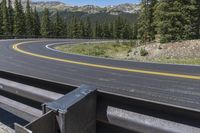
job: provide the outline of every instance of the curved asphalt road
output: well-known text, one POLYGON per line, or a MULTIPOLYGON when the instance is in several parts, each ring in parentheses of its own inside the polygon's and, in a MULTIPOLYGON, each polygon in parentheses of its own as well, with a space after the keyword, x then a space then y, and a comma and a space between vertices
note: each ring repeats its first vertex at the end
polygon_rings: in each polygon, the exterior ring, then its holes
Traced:
POLYGON ((86 84, 96 86, 101 90, 122 95, 130 96, 130 97, 143 99, 186 107, 200 110, 200 66, 172 65, 133 62, 129 61, 123 61, 106 59, 83 56, 69 54, 53 51, 45 47, 47 44, 58 43, 74 44, 82 42, 88 42, 89 40, 68 40, 34 40, 35 42, 28 42, 29 40, 0 40, 0 69, 22 74, 46 79, 69 84, 77 85, 86 84), (16 47, 23 52, 17 51, 13 49, 13 45, 20 42, 26 42, 25 44, 22 43, 16 47), (151 72, 151 74, 144 73, 146 72, 151 72))

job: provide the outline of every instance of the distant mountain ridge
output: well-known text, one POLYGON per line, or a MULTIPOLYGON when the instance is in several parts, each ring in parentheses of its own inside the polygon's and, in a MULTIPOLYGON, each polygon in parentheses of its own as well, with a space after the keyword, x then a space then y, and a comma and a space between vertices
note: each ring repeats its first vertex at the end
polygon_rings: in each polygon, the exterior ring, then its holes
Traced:
MULTIPOLYGON (((83 20, 89 17, 93 25, 94 24, 97 22, 104 23, 110 22, 114 22, 118 17, 119 16, 126 20, 129 24, 134 24, 137 20, 140 10, 140 4, 135 4, 127 3, 116 5, 114 5, 103 7, 92 5, 76 6, 67 4, 62 2, 56 1, 37 1, 29 0, 32 8, 36 8, 39 13, 40 18, 42 15, 42 11, 46 8, 48 8, 49 9, 51 18, 54 19, 56 14, 56 11, 59 11, 59 13, 65 20, 70 21, 73 16, 74 18, 74 16, 82 20, 83 20)), ((24 9, 26 9, 26 6, 27 0, 21 0, 24 9)), ((14 1, 16 0, 11 0, 11 1, 14 7, 14 1)))
POLYGON ((140 9, 140 5, 138 4, 133 4, 127 3, 118 5, 102 7, 93 5, 75 6, 69 5, 61 2, 55 1, 39 1, 35 2, 31 2, 31 6, 34 7, 36 7, 39 11, 44 9, 45 8, 49 8, 51 10, 65 11, 74 12, 83 12, 92 14, 99 13, 109 13, 113 15, 117 15, 121 13, 137 13, 140 9))

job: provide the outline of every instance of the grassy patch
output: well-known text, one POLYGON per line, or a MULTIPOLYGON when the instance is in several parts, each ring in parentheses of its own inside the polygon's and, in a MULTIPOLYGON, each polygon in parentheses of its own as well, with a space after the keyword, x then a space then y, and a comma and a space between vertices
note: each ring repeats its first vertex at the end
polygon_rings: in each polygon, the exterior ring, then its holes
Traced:
POLYGON ((141 49, 140 52, 140 57, 133 57, 129 56, 129 53, 131 53, 133 48, 136 46, 136 42, 135 41, 127 42, 121 42, 115 41, 117 42, 111 42, 93 43, 87 43, 71 45, 64 45, 56 46, 55 49, 66 52, 67 53, 79 54, 84 55, 95 56, 111 58, 120 59, 126 59, 139 61, 146 62, 164 63, 177 64, 183 64, 200 65, 200 58, 187 58, 183 59, 167 58, 158 58, 150 59, 147 57, 146 56, 148 55, 148 51, 145 50, 147 49, 141 49))
POLYGON ((116 41, 118 42, 114 42, 96 43, 87 43, 72 45, 64 45, 56 46, 55 49, 63 51, 67 53, 72 53, 84 55, 95 56, 105 57, 114 58, 123 58, 127 56, 131 51, 131 49, 135 46, 135 42, 129 41, 131 42, 120 42, 116 41))

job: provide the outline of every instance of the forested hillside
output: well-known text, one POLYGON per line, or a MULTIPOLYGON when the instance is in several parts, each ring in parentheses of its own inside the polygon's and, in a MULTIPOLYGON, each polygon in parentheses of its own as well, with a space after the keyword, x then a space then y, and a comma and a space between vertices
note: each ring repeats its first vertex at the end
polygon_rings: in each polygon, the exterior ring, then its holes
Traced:
POLYGON ((0 13, 0 36, 14 36, 21 37, 19 36, 34 37, 48 37, 81 38, 105 38, 128 39, 135 39, 137 36, 134 29, 137 28, 134 24, 137 18, 137 14, 121 13, 117 15, 112 15, 108 13, 101 13, 91 14, 84 12, 55 11, 52 11, 46 8, 41 11, 37 11, 37 9, 32 7, 29 0, 25 3, 25 9, 20 0, 15 0, 13 6, 11 0, 2 0, 1 4, 0 13))
POLYGON ((141 11, 140 16, 138 22, 138 38, 139 38, 144 42, 148 42, 156 40, 162 42, 162 43, 166 42, 183 40, 196 39, 200 38, 200 1, 198 0, 142 0, 141 5, 141 11))
POLYGON ((107 7, 103 8, 92 6, 72 7, 53 2, 45 3, 29 3, 29 1, 22 5, 21 0, 10 1, 12 0, 2 0, 0 4, 0 35, 9 36, 33 36, 31 37, 39 36, 48 37, 83 38, 99 38, 122 39, 140 39, 143 43, 155 41, 164 43, 165 42, 184 40, 196 39, 200 38, 200 1, 198 0, 149 0, 142 0, 140 6, 140 10, 131 6, 126 4, 112 7, 107 7), (62 10, 57 10, 59 6, 63 6, 62 10))

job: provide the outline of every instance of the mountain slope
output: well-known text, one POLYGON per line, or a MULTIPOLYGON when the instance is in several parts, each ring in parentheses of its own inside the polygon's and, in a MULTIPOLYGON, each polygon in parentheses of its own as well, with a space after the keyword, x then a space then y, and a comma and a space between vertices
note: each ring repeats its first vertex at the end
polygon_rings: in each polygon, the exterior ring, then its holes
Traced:
POLYGON ((75 6, 68 5, 64 3, 55 1, 49 1, 47 2, 41 1, 37 2, 33 2, 31 3, 32 7, 36 7, 39 10, 43 10, 44 8, 48 8, 52 10, 66 11, 73 12, 79 12, 94 13, 109 13, 114 14, 115 12, 118 16, 119 13, 135 13, 139 11, 140 9, 140 5, 136 4, 129 4, 131 3, 122 4, 114 6, 111 6, 101 7, 93 5, 75 6))
POLYGON ((65 20, 70 21, 71 17, 75 16, 81 19, 87 18, 88 16, 93 24, 98 21, 98 22, 103 23, 110 22, 114 22, 118 17, 119 16, 126 20, 129 24, 134 24, 132 23, 136 22, 140 9, 140 5, 135 4, 131 4, 127 3, 114 6, 101 7, 93 5, 78 6, 74 6, 68 5, 64 3, 55 1, 51 1, 47 2, 40 1, 38 2, 32 2, 31 5, 32 7, 36 7, 39 12, 41 13, 44 9, 44 8, 48 8, 50 11, 52 17, 55 16, 57 10, 61 15, 61 16, 65 18, 65 20))

